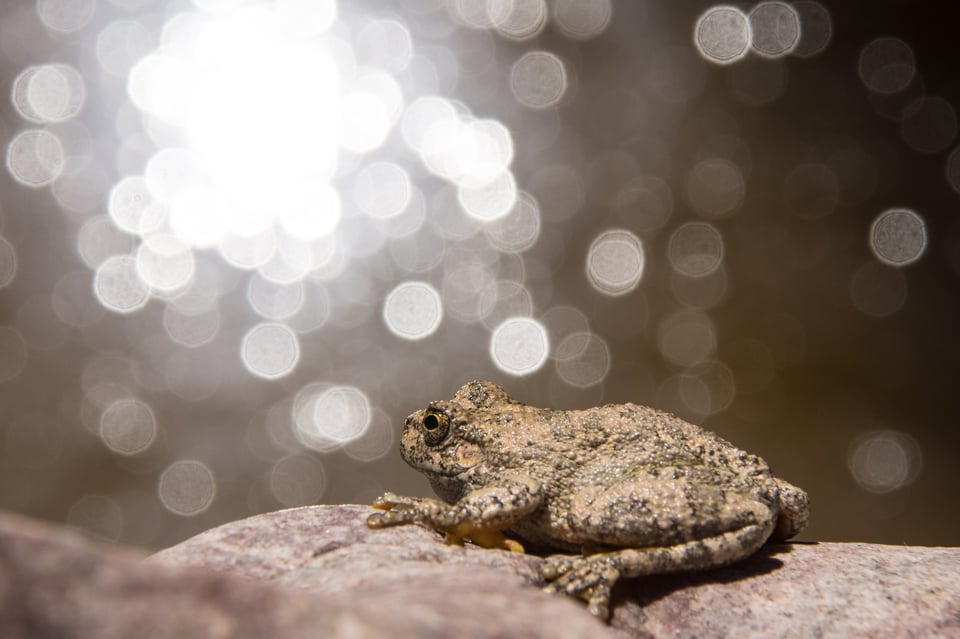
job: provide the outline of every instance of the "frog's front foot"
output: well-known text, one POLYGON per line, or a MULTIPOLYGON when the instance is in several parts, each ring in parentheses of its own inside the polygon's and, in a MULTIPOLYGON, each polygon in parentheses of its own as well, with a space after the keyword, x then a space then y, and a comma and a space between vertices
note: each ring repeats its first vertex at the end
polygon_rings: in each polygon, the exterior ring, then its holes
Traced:
POLYGON ((415 507, 423 498, 401 496, 391 492, 387 492, 373 501, 372 507, 385 512, 372 513, 366 520, 367 526, 371 528, 383 528, 389 526, 411 523, 418 519, 418 513, 415 507))
POLYGON ((609 618, 609 607, 612 586, 620 576, 620 571, 615 560, 614 553, 604 553, 587 556, 556 556, 546 559, 541 566, 541 574, 549 583, 544 587, 544 591, 578 596, 587 601, 590 613, 604 620, 609 618))

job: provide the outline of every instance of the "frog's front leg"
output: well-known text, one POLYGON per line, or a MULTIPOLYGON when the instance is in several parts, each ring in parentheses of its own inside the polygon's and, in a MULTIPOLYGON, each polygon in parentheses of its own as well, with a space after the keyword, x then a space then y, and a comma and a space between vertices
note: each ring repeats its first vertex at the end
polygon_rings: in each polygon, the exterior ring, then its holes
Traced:
POLYGON ((523 548, 518 542, 504 538, 501 531, 515 524, 538 507, 542 500, 541 486, 537 481, 525 476, 514 476, 470 492, 452 505, 430 498, 404 497, 389 492, 375 500, 373 507, 386 511, 369 515, 367 525, 372 528, 376 528, 413 523, 423 523, 446 533, 446 543, 461 543, 464 538, 485 547, 496 547, 522 552, 523 548))

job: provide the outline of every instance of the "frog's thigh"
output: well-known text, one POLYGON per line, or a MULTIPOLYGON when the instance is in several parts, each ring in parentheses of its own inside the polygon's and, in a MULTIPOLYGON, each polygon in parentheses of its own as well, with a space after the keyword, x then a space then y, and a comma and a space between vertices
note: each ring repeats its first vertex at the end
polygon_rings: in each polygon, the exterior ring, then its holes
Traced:
POLYGON ((774 522, 770 521, 763 524, 753 524, 705 538, 668 547, 652 548, 628 548, 610 553, 621 577, 635 577, 676 572, 697 571, 726 565, 750 556, 760 548, 769 536, 773 528, 774 522))
POLYGON ((590 487, 579 492, 572 501, 568 519, 569 526, 585 545, 597 544, 624 547, 669 547, 757 525, 769 535, 778 514, 775 495, 765 500, 758 496, 742 495, 713 484, 649 478, 642 481, 632 482, 606 487, 590 487))
POLYGON ((806 492, 783 480, 774 478, 778 491, 779 515, 776 527, 772 535, 773 539, 782 540, 791 538, 806 526, 809 520, 809 498, 806 492))

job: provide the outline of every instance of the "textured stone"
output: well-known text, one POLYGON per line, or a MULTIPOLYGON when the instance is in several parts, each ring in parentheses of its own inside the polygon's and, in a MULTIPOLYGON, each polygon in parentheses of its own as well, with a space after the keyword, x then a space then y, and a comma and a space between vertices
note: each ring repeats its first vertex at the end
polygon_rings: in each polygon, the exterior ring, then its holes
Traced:
POLYGON ((363 524, 371 509, 360 506, 314 506, 271 513, 220 526, 143 560, 143 554, 92 544, 75 533, 0 513, 0 638, 86 638, 313 637, 579 637, 960 636, 960 549, 825 543, 771 544, 743 563, 703 573, 625 580, 615 588, 612 626, 603 626, 575 599, 541 593, 537 557, 467 546, 445 546, 438 534, 419 525, 371 531, 363 524))

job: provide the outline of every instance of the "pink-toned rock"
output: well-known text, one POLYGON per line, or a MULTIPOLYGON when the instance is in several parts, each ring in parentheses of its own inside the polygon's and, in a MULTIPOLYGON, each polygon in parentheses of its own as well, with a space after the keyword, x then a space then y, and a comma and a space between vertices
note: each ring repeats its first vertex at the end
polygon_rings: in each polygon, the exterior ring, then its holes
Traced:
POLYGON ((437 533, 417 525, 372 531, 363 524, 371 509, 360 506, 317 506, 270 513, 218 527, 144 560, 136 553, 94 545, 71 533, 9 515, 0 515, 0 638, 140 638, 247 637, 574 637, 960 636, 960 549, 822 543, 771 545, 753 558, 727 568, 699 574, 660 576, 621 582, 615 589, 613 623, 607 627, 591 617, 581 603, 566 597, 541 593, 537 557, 469 546, 445 546, 437 533))

